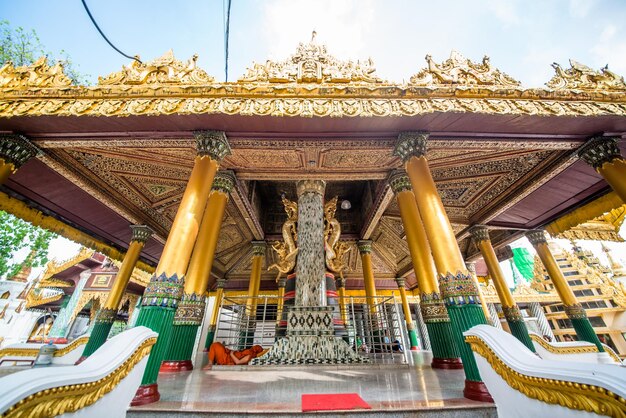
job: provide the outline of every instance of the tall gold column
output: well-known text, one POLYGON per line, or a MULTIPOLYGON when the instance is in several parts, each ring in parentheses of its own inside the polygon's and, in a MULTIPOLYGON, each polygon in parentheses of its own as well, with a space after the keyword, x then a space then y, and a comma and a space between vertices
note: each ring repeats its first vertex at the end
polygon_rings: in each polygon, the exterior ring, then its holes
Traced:
POLYGON ((402 306, 406 324, 409 340, 411 345, 410 350, 418 350, 419 343, 417 337, 414 324, 412 320, 411 313, 406 294, 405 285, 405 279, 401 277, 395 278, 400 294, 402 306))
POLYGON ((438 275, 439 285, 451 322, 455 339, 459 348, 466 376, 464 395, 471 400, 493 401, 480 377, 471 348, 464 340, 463 333, 475 325, 488 323, 481 308, 476 285, 467 270, 442 202, 431 174, 426 156, 428 133, 422 132, 401 132, 393 154, 402 158, 413 189, 418 207, 431 248, 438 275))
POLYGON ((581 158, 595 169, 607 182, 624 203, 626 203, 626 161, 621 155, 618 145, 619 138, 613 137, 595 137, 590 140, 580 149, 578 153, 581 158))
POLYGON ((15 173, 19 168, 31 158, 39 154, 40 150, 36 147, 25 137, 21 135, 11 134, 0 134, 0 185, 4 184, 11 174, 15 173))
POLYGON ((376 317, 376 296, 377 296, 371 256, 372 246, 372 240, 359 240, 357 244, 361 257, 365 291, 368 305, 373 316, 376 317))
POLYGON ((261 273, 266 252, 266 241, 252 241, 252 263, 249 286, 248 293, 249 298, 247 302, 248 329, 243 331, 241 346, 244 347, 249 347, 253 345, 253 341, 256 324, 256 314, 261 278, 261 273))
POLYGON ((219 315, 219 311, 222 303, 224 292, 224 286, 227 279, 221 278, 216 281, 217 286, 216 291, 215 300, 210 320, 207 338, 205 342, 205 350, 209 349, 214 340, 219 315))
POLYGON ((404 170, 394 170, 388 180, 396 196, 405 233, 420 293, 420 310, 430 339, 433 355, 432 368, 458 369, 463 367, 459 357, 459 351, 454 340, 449 316, 442 299, 437 281, 435 268, 428 240, 411 185, 409 178, 404 170))
POLYGON ((551 279, 552 283, 564 306, 566 314, 571 321, 574 328, 579 339, 585 341, 595 344, 600 352, 605 351, 593 329, 582 306, 577 300, 573 292, 558 265, 548 246, 545 235, 544 230, 531 230, 526 233, 526 236, 535 249, 541 260, 551 279))
POLYGON ((470 230, 472 237, 480 250, 487 267, 500 301, 505 317, 513 335, 531 351, 535 353, 535 349, 518 306, 514 300, 505 278, 490 240, 488 228, 482 226, 473 226, 470 230))
POLYGON ((280 276, 277 281, 278 292, 277 309, 277 328, 281 320, 284 307, 285 285, 288 278, 280 276))
POLYGON ((480 302, 483 312, 487 321, 490 325, 494 325, 490 320, 490 316, 489 309, 485 300, 481 289, 478 280, 475 268, 475 262, 466 262, 465 264, 467 269, 475 284, 480 302))
POLYGON ((348 325, 348 312, 346 306, 345 280, 342 276, 336 279, 336 286, 339 298, 339 306, 342 320, 345 327, 349 326, 348 325))
POLYGON ((87 344, 79 361, 81 362, 96 351, 106 340, 113 324, 116 318, 123 295, 144 245, 151 236, 153 232, 150 228, 144 225, 131 225, 132 233, 130 244, 116 277, 113 285, 102 308, 97 313, 95 324, 91 333, 87 344))
POLYGON ((147 326, 159 334, 157 342, 152 349, 141 384, 131 405, 139 405, 158 401, 160 397, 156 382, 160 366, 168 348, 172 332, 172 325, 178 302, 181 296, 184 278, 215 174, 223 157, 230 153, 230 147, 223 132, 215 131, 194 132, 196 142, 197 154, 191 174, 154 275, 146 288, 136 326, 147 326))
POLYGON ((160 369, 161 372, 178 372, 193 369, 191 358, 198 329, 202 322, 205 311, 205 296, 209 283, 210 275, 226 206, 229 195, 235 184, 235 177, 233 172, 229 170, 221 170, 215 175, 207 204, 203 214, 199 232, 193 250, 192 256, 187 269, 183 293, 174 317, 172 337, 165 358, 160 369))

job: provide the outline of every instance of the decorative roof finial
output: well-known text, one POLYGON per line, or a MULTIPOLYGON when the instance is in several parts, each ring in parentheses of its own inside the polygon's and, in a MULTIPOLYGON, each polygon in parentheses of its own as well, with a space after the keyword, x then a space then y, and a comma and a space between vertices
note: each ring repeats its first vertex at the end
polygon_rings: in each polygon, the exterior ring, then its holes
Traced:
POLYGON ((310 43, 315 43, 317 34, 318 33, 314 30, 313 29, 310 43))

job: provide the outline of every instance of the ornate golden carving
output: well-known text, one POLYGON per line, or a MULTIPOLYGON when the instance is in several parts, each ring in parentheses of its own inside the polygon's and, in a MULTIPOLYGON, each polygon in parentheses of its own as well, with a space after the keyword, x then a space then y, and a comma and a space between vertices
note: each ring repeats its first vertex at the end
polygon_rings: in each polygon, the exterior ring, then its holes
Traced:
POLYGON ((597 71, 580 63, 570 59, 570 68, 565 70, 556 62, 552 64, 556 73, 551 80, 546 83, 547 87, 557 90, 563 89, 576 90, 609 91, 615 91, 626 92, 626 85, 624 78, 614 73, 608 69, 608 65, 597 71))
POLYGON ((324 204, 324 233, 325 261, 326 267, 333 273, 339 274, 340 278, 343 278, 343 272, 347 265, 345 259, 345 255, 352 249, 346 242, 338 242, 341 234, 341 227, 335 216, 338 197, 336 196, 324 204))
POLYGON ((529 397, 546 403, 559 405, 571 409, 585 411, 613 417, 623 417, 626 403, 626 399, 610 391, 598 386, 560 380, 525 375, 514 370, 504 363, 487 345, 483 340, 475 336, 468 336, 464 339, 471 347, 474 352, 486 359, 496 373, 513 389, 529 397))
POLYGON ((12 61, 7 61, 0 69, 0 88, 24 89, 31 88, 65 88, 71 85, 71 81, 64 72, 63 65, 60 61, 51 66, 48 65, 46 56, 40 58, 30 65, 14 67, 12 61))
POLYGON ((264 64, 254 63, 238 81, 240 83, 315 83, 319 84, 326 83, 358 83, 362 84, 377 83, 382 83, 382 80, 375 75, 375 69, 371 58, 365 61, 340 61, 328 53, 325 45, 320 45, 315 42, 315 31, 309 44, 300 43, 295 53, 288 60, 280 62, 268 61, 264 64))
POLYGON ((537 334, 529 333, 530 337, 532 341, 538 344, 550 353, 562 355, 567 354, 597 353, 599 351, 595 345, 585 346, 566 346, 568 347, 555 346, 547 342, 541 337, 537 334))
POLYGON ((99 77, 98 82, 99 86, 120 85, 134 85, 153 84, 168 85, 172 84, 189 85, 205 85, 213 82, 214 78, 210 76, 203 70, 197 67, 198 54, 194 54, 185 64, 175 58, 172 50, 170 50, 161 57, 149 62, 144 63, 134 60, 128 66, 124 66, 120 72, 113 73, 105 77, 99 77))
POLYGON ((430 55, 426 55, 426 59, 428 67, 422 70, 410 78, 410 84, 416 86, 448 86, 452 85, 471 86, 488 86, 500 88, 519 88, 522 84, 506 74, 492 67, 488 56, 484 56, 482 63, 475 63, 453 50, 449 59, 440 64, 436 64, 430 55))
POLYGON ((76 384, 47 389, 33 394, 19 401, 6 411, 4 417, 25 417, 29 416, 46 417, 52 417, 73 412, 93 404, 115 388, 150 351, 152 347, 156 342, 156 338, 151 338, 144 341, 125 362, 112 372, 97 381, 80 384, 76 384))
POLYGON ((297 240, 297 227, 298 207, 296 202, 291 201, 283 196, 281 199, 288 217, 287 221, 283 224, 282 229, 283 242, 276 241, 272 246, 278 257, 278 262, 273 264, 268 267, 268 271, 275 269, 279 272, 276 279, 277 282, 282 274, 287 274, 292 271, 295 266, 296 258, 298 251, 296 244, 297 240))
MULTIPOLYGON (((5 357, 36 357, 39 351, 39 348, 5 348, 0 350, 0 358, 5 357)), ((88 342, 89 338, 88 336, 84 337, 80 337, 64 347, 56 350, 53 355, 55 357, 61 357, 67 354, 81 345, 84 345, 88 342)))

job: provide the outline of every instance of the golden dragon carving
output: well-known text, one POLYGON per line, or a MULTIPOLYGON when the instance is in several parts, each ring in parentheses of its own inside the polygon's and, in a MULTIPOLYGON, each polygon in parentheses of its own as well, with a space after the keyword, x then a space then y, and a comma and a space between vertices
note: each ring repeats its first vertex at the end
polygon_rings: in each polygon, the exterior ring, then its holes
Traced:
POLYGON ((268 267, 268 271, 274 269, 278 271, 276 282, 282 274, 287 274, 293 270, 295 266, 298 249, 296 245, 297 241, 297 230, 298 208, 297 203, 289 200, 282 196, 282 202, 288 217, 287 221, 283 225, 282 230, 283 242, 277 241, 271 246, 278 255, 278 262, 273 264, 268 267))

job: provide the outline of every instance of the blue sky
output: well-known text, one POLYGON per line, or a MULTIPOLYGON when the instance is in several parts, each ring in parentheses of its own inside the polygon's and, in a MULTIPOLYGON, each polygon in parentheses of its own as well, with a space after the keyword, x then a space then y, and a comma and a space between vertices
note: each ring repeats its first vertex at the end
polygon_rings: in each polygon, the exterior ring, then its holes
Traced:
MULTIPOLYGON (((553 73, 550 64, 555 61, 567 67, 569 57, 597 69, 609 63, 611 70, 626 76, 626 2, 618 0, 508 0, 441 1, 307 0, 232 0, 229 80, 237 79, 252 62, 287 58, 301 41, 309 41, 313 29, 317 30, 319 42, 327 44, 330 53, 341 59, 373 59, 381 77, 400 83, 425 66, 424 56, 429 52, 437 62, 447 59, 452 48, 477 62, 486 54, 490 56, 492 64, 530 87, 537 87, 549 80, 553 73)), ((130 55, 139 54, 143 60, 153 59, 172 48, 179 59, 186 60, 194 53, 199 53, 199 65, 218 80, 224 80, 223 2, 214 0, 159 1, 155 0, 86 0, 92 13, 108 37, 122 50, 130 55)), ((65 50, 84 73, 91 75, 91 79, 117 71, 130 61, 112 50, 100 37, 90 22, 79 0, 0 0, 0 18, 9 20, 12 25, 36 30, 47 49, 53 51, 65 50)))

